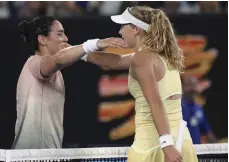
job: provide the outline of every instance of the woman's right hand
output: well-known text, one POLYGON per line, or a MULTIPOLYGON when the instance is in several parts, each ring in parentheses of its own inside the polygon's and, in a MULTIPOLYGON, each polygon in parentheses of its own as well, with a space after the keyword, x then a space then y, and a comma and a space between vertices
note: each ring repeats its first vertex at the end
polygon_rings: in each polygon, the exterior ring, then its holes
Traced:
POLYGON ((127 46, 124 40, 120 38, 116 38, 112 37, 110 38, 102 39, 97 42, 97 47, 100 49, 104 49, 109 47, 113 47, 126 48, 127 46))
POLYGON ((182 156, 181 155, 177 149, 173 146, 170 146, 163 148, 163 150, 165 157, 165 162, 183 162, 182 156))

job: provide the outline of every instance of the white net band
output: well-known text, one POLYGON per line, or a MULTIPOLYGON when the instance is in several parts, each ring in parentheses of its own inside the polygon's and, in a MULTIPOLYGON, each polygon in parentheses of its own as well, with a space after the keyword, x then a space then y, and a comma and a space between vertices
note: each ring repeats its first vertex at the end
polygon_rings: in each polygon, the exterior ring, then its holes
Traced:
MULTIPOLYGON (((127 157, 129 147, 106 147, 104 148, 86 148, 64 149, 44 149, 22 150, 0 150, 0 161, 12 162, 16 161, 18 162, 35 161, 58 161, 62 160, 79 159, 83 159, 104 158, 118 158, 127 157)), ((227 154, 228 152, 228 144, 226 143, 224 144, 209 144, 195 145, 195 148, 198 155, 209 154, 227 154)))

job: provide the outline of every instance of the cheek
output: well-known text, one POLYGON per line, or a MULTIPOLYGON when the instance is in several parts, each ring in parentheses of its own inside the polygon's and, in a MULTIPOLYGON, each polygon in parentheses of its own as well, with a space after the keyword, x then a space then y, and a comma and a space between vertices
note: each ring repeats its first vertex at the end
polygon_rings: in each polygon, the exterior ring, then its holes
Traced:
POLYGON ((59 43, 59 41, 53 40, 51 41, 49 41, 47 45, 47 48, 54 54, 62 49, 62 45, 61 47, 62 43, 59 43))
POLYGON ((132 32, 125 31, 127 32, 123 32, 123 37, 127 44, 128 43, 129 43, 133 41, 133 37, 131 33, 132 32))
POLYGON ((48 42, 55 43, 62 42, 62 40, 60 36, 56 35, 54 35, 54 34, 50 36, 48 40, 50 41, 48 42))
POLYGON ((135 39, 132 35, 128 35, 125 41, 126 41, 126 42, 128 46, 128 47, 133 48, 135 45, 135 39))
POLYGON ((58 46, 62 44, 62 41, 60 39, 56 38, 51 38, 50 40, 49 38, 48 45, 49 46, 53 48, 58 46))

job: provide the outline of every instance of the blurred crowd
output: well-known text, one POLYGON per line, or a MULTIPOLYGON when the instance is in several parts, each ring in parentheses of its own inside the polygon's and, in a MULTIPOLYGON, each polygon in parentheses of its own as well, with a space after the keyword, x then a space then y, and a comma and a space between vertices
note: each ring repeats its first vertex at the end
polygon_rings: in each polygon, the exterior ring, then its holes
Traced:
POLYGON ((28 18, 36 16, 46 15, 53 16, 60 18, 79 16, 85 15, 88 16, 108 16, 121 13, 125 10, 125 8, 129 6, 140 5, 145 5, 150 6, 154 8, 161 8, 166 12, 170 14, 188 14, 211 13, 219 13, 228 12, 228 1, 0 1, 0 19, 15 18, 28 18))

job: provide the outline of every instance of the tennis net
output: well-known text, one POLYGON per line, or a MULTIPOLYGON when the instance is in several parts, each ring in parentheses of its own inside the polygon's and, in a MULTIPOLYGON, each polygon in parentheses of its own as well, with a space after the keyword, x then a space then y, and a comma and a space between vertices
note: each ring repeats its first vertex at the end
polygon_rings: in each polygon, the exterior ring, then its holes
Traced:
MULTIPOLYGON (((43 161, 44 162, 51 162, 55 161, 59 162, 62 161, 70 161, 68 160, 79 162, 126 162, 128 153, 129 147, 99 147, 97 148, 86 148, 64 149, 44 149, 22 150, 0 150, 0 161, 13 162, 26 162, 30 161, 39 162, 43 161)), ((207 144, 195 145, 195 148, 198 155, 198 160, 201 162, 228 162, 228 143, 222 144, 207 144)))

